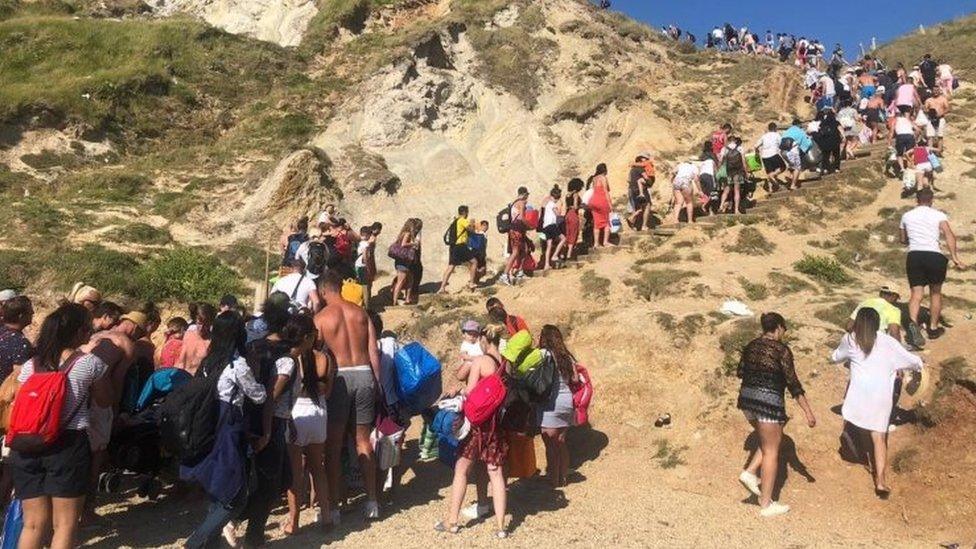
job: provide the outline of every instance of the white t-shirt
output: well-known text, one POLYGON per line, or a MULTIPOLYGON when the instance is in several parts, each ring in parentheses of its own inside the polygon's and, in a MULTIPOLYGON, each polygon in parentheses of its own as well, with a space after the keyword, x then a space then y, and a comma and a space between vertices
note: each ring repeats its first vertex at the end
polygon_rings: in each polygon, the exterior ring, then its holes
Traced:
POLYGON ((696 164, 685 162, 678 165, 676 170, 676 180, 689 181, 698 176, 698 170, 696 164))
POLYGON ((274 407, 274 417, 285 419, 291 419, 291 410, 297 397, 297 393, 300 384, 300 380, 296 379, 297 373, 295 360, 289 356, 285 356, 276 360, 275 365, 275 371, 276 375, 289 377, 285 390, 276 401, 274 407))
POLYGON ((894 127, 896 135, 914 135, 914 128, 911 121, 905 116, 898 116, 895 121, 894 127))
MULTIPOLYGON (((61 419, 63 429, 80 430, 88 428, 89 424, 88 416, 89 412, 89 406, 85 405, 85 401, 91 402, 91 395, 92 385, 105 373, 107 366, 101 359, 92 354, 82 354, 75 362, 67 376, 67 390, 64 396, 61 419), (70 415, 72 420, 64 424, 70 415)), ((16 380, 22 384, 34 373, 34 361, 31 359, 24 363, 16 380)), ((58 366, 62 371, 68 366, 65 362, 58 366)))
POLYGON ((831 97, 836 94, 835 85, 834 81, 829 76, 825 75, 818 80, 822 86, 826 97, 831 97))
POLYGON ((909 251, 923 251, 941 253, 940 240, 940 224, 944 221, 948 221, 946 214, 929 206, 918 206, 902 215, 901 228, 906 231, 909 242, 909 251))
POLYGON ((358 268, 362 268, 365 266, 364 259, 364 253, 368 250, 370 243, 365 240, 361 240, 357 247, 357 256, 354 267, 358 268))
POLYGON ((217 385, 218 398, 222 401, 238 407, 242 406, 245 397, 257 404, 263 403, 266 398, 265 387, 257 382, 250 367, 244 357, 237 357, 234 361, 222 370, 217 385))
POLYGON ((377 342, 380 354, 380 384, 386 399, 386 405, 391 406, 397 403, 399 399, 396 390, 396 372, 395 357, 401 346, 394 337, 380 337, 377 342))
POLYGON ((771 131, 763 135, 757 144, 760 149, 760 154, 762 158, 771 158, 779 154, 779 150, 781 139, 779 132, 771 131))
POLYGON ((460 352, 466 354, 471 357, 483 356, 484 354, 480 344, 477 341, 475 342, 462 341, 460 348, 460 352))
POLYGON ((551 200, 543 207, 543 227, 548 227, 558 224, 557 204, 555 200, 551 200))
POLYGON ((292 302, 301 307, 310 307, 311 303, 310 297, 316 290, 315 282, 307 274, 291 273, 279 279, 272 288, 270 292, 282 292, 289 296, 292 302))
POLYGON ((950 65, 946 64, 938 65, 939 74, 941 79, 948 79, 953 78, 952 69, 950 65))
POLYGON ((709 175, 714 177, 714 161, 710 159, 699 162, 699 170, 701 174, 705 175, 709 175))

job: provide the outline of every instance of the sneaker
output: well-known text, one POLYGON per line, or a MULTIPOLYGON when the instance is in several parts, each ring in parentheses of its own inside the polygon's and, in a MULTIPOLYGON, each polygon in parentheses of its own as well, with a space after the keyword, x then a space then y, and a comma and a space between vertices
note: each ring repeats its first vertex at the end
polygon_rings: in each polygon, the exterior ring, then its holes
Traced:
POLYGON ((893 424, 889 424, 887 431, 889 433, 895 432, 897 429, 897 425, 893 424))
POLYGON ((742 471, 739 476, 739 481, 749 492, 757 496, 760 496, 761 492, 760 493, 759 479, 756 475, 747 471, 742 471))
POLYGON ((920 328, 916 323, 910 321, 906 335, 906 341, 910 344, 918 349, 922 349, 925 345, 925 341, 920 328))
POLYGON ((934 340, 938 339, 945 334, 945 328, 939 327, 935 329, 931 329, 927 330, 928 340, 934 340))
POLYGON ((226 543, 231 547, 237 547, 238 541, 236 536, 235 525, 232 521, 223 527, 222 532, 222 536, 226 543))
POLYGON ((790 511, 790 506, 773 501, 768 505, 760 510, 760 515, 763 517, 771 517, 783 515, 790 511))
POLYGON ((507 274, 503 274, 498 277, 498 281, 499 283, 507 286, 511 286, 512 285, 512 281, 511 280, 507 274))
POLYGON ((379 507, 377 501, 367 501, 364 509, 366 520, 374 520, 379 519, 380 515, 379 507))
POLYGON ((488 516, 491 510, 491 506, 486 504, 482 505, 475 503, 461 509, 461 515, 468 520, 474 520, 488 516))
POLYGON ((518 279, 522 279, 526 277, 526 275, 524 271, 523 270, 519 270, 515 275, 515 278, 518 279))

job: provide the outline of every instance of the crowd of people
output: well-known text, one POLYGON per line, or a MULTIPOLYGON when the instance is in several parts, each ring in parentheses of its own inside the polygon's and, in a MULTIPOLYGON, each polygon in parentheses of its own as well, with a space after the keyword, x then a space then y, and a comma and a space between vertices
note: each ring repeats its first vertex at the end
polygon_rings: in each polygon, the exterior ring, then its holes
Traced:
MULTIPOLYGON (((23 505, 20 547, 74 547, 82 521, 97 521, 98 493, 111 490, 112 471, 133 465, 120 462, 119 446, 136 445, 156 461, 142 473, 155 478, 165 458, 178 465, 175 490, 197 485, 210 500, 208 511, 185 542, 187 547, 213 546, 222 538, 232 545, 261 546, 271 511, 286 501, 285 535, 297 532, 302 507, 317 507, 317 525, 329 532, 361 490, 365 519, 380 520, 383 492, 396 485, 405 432, 413 418, 422 418, 421 459, 441 459, 455 471, 440 532, 458 533, 464 520, 494 515, 496 537, 506 538, 507 484, 535 435, 541 435, 546 451, 546 477, 555 489, 568 483, 567 428, 584 423, 592 382, 555 325, 545 325, 536 336, 495 297, 488 300, 484 317, 461 324, 456 363, 437 365, 436 390, 430 393, 429 354, 417 354, 384 327, 372 288, 380 275, 376 248, 384 226, 375 222, 354 230, 334 205, 318 215, 316 235, 305 216, 280 235, 282 262, 264 302, 247 314, 235 296, 189 306, 188 315, 167 318, 161 340, 154 335, 164 325, 160 309, 152 304, 129 310, 106 299, 97 289, 80 283, 42 321, 33 339, 25 333, 35 320, 31 299, 10 290, 0 293, 0 404, 6 436, 0 497, 23 505), (466 508, 466 489, 473 473, 477 502, 466 508), (420 375, 408 388, 406 375, 420 375)), ((887 138, 894 152, 888 169, 902 177, 918 205, 900 221, 911 297, 904 313, 897 307, 898 291, 887 287, 858 307, 830 360, 849 364, 851 379, 842 409, 844 420, 868 437, 876 494, 889 497, 887 438, 904 370, 922 370, 922 360, 911 352, 942 336, 941 293, 949 261, 963 268, 947 216, 934 208, 934 180, 955 82, 951 68, 927 56, 910 72, 900 65, 889 71, 868 56, 849 68, 838 50, 825 73, 818 69, 824 50, 818 42, 767 32, 765 38, 727 24, 708 35, 709 47, 798 58, 818 114, 809 124, 796 119, 784 130, 772 121, 750 151, 728 123, 703 140, 700 155, 666 166, 647 150, 636 154, 626 173, 627 213, 615 212, 608 165, 599 163, 589 177, 554 186, 533 206, 528 187, 521 187, 493 220, 506 250, 497 281, 511 286, 536 270, 559 269, 586 247, 610 247, 625 225, 638 232, 655 226, 654 189, 659 171, 668 175, 669 220, 694 222, 696 216, 745 211, 761 180, 768 191, 799 188, 803 170, 833 173, 862 146, 887 138), (927 287, 931 302, 926 320, 920 307, 927 287)), ((759 442, 739 480, 758 499, 763 517, 784 514, 790 509, 772 498, 786 420, 785 391, 790 390, 812 428, 818 423, 798 377, 786 336, 787 320, 770 312, 761 317, 762 334, 743 349, 738 374, 743 379, 738 402, 759 442)), ((461 204, 442 235, 448 259, 437 291, 446 292, 458 267, 465 273, 468 290, 488 279, 490 220, 477 219, 461 204)), ((421 218, 408 218, 386 251, 393 268, 388 305, 417 303, 424 274, 421 218)))

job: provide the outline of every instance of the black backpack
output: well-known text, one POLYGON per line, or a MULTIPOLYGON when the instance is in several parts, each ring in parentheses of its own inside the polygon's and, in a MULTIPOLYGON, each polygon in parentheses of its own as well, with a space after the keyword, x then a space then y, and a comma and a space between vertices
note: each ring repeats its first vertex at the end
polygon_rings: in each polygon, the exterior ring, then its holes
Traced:
POLYGON ((511 229, 512 222, 511 215, 511 204, 509 204, 496 215, 496 226, 500 234, 507 234, 511 229))
POLYGON ((177 457, 181 463, 191 465, 198 462, 208 455, 213 447, 220 413, 219 402, 216 387, 220 374, 216 373, 208 377, 197 376, 173 391, 160 406, 158 420, 161 446, 169 453, 177 457))
POLYGON ((307 272, 315 276, 322 274, 327 266, 332 254, 329 247, 325 243, 317 241, 309 242, 308 259, 306 269, 307 272))
POLYGON ((458 236, 456 231, 458 218, 455 218, 449 225, 446 230, 443 236, 443 241, 445 245, 449 246, 453 246, 457 245, 458 236))

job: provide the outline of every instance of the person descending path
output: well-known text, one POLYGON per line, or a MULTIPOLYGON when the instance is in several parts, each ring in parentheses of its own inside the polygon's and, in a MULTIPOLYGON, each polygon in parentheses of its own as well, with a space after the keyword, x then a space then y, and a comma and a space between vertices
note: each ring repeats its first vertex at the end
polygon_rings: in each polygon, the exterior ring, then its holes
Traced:
POLYGON ((587 186, 590 197, 587 206, 592 215, 593 231, 593 245, 598 247, 615 246, 609 241, 610 229, 610 217, 612 206, 609 183, 607 177, 608 172, 606 164, 601 163, 597 165, 594 173, 587 182, 587 186))

